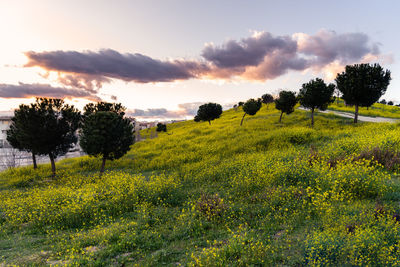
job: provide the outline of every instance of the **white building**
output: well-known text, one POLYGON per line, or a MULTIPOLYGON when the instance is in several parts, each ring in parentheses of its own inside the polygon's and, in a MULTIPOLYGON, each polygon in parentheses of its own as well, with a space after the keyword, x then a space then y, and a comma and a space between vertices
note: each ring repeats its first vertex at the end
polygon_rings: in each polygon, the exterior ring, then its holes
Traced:
POLYGON ((9 129, 11 122, 11 117, 9 116, 4 116, 0 117, 0 148, 7 147, 8 145, 7 141, 6 140, 7 134, 6 134, 8 129, 9 129))

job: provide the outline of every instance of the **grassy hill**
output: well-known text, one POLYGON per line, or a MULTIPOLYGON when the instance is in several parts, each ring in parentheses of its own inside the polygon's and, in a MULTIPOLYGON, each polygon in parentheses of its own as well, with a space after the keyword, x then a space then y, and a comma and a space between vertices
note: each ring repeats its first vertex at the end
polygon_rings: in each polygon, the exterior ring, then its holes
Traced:
POLYGON ((288 266, 329 264, 334 265, 400 265, 400 186, 398 174, 400 163, 400 128, 394 124, 352 124, 351 120, 324 114, 317 114, 315 128, 310 128, 309 113, 299 110, 283 118, 283 123, 277 123, 279 115, 275 109, 263 107, 255 117, 246 117, 243 126, 239 126, 243 111, 228 110, 211 125, 189 121, 168 125, 168 133, 160 133, 157 138, 144 140, 133 145, 132 150, 120 160, 107 164, 108 172, 99 180, 100 159, 85 157, 57 162, 58 176, 52 180, 49 165, 42 165, 36 171, 29 167, 13 169, 0 173, 0 262, 19 265, 111 265, 120 266, 147 265, 232 266, 258 265, 288 266))

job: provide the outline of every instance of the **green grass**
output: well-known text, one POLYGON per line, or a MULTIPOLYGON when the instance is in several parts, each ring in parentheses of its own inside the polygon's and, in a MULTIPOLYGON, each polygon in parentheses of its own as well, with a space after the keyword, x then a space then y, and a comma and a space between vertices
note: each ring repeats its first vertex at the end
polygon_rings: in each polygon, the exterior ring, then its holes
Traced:
MULTIPOLYGON (((396 219, 400 217, 400 185, 398 177, 399 165, 373 151, 390 151, 395 158, 400 149, 399 125, 362 123, 354 125, 351 120, 317 112, 314 129, 310 127, 309 112, 298 110, 284 117, 282 123, 278 123, 279 114, 275 109, 263 107, 257 115, 246 117, 243 126, 239 126, 243 113, 240 109, 227 111, 210 125, 206 122, 197 123, 190 121, 168 125, 168 132, 136 143, 128 154, 119 160, 107 163, 105 175, 99 180, 100 159, 85 157, 63 160, 57 164, 57 177, 52 179, 49 165, 40 165, 38 171, 28 167, 12 169, 0 173, 0 262, 17 265, 81 265, 102 266, 117 265, 136 266, 178 265, 189 266, 233 266, 261 265, 284 266, 319 265, 369 265, 376 266, 400 264, 400 226, 396 219), (360 157, 376 153, 376 158, 360 157)), ((150 137, 150 131, 145 130, 141 136, 150 137)))
MULTIPOLYGON (((396 106, 392 106, 378 103, 374 103, 371 107, 359 107, 359 115, 374 117, 400 118, 400 107, 396 106)), ((333 102, 328 108, 328 110, 332 110, 345 112, 352 113, 354 114, 355 110, 354 106, 347 106, 345 105, 343 100, 339 99, 341 100, 333 102)))

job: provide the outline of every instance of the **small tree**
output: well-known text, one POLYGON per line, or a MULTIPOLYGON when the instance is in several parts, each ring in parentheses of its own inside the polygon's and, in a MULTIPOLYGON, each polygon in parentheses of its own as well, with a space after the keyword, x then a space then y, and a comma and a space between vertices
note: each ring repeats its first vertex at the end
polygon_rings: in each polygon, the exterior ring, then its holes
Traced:
POLYGON ((297 100, 296 95, 294 92, 290 91, 281 91, 279 94, 279 99, 278 97, 275 101, 275 105, 276 109, 280 110, 281 112, 279 120, 280 123, 282 118, 283 113, 289 114, 293 112, 294 112, 294 108, 297 103, 297 100))
POLYGON ((36 129, 36 118, 37 114, 35 109, 27 105, 21 104, 19 108, 14 111, 14 116, 11 120, 10 128, 7 131, 7 141, 12 147, 21 151, 26 151, 32 153, 32 159, 34 170, 37 166, 36 158, 37 152, 35 149, 35 140, 40 137, 35 135, 37 134, 36 129))
POLYGON ((253 116, 254 115, 259 111, 262 105, 262 104, 261 100, 250 99, 244 103, 243 108, 244 114, 241 121, 240 125, 242 126, 243 121, 246 114, 253 116))
POLYGON ((334 100, 332 96, 336 85, 332 84, 326 85, 324 81, 319 78, 314 79, 309 82, 303 84, 298 96, 300 104, 305 108, 311 110, 311 125, 314 126, 314 113, 315 109, 326 110, 329 104, 333 102, 334 100))
POLYGON ((31 105, 37 111, 37 124, 36 135, 41 136, 35 142, 37 146, 35 149, 39 154, 48 155, 50 159, 53 177, 56 175, 55 159, 59 156, 64 155, 77 143, 77 138, 76 131, 80 125, 81 117, 81 113, 73 106, 64 103, 63 99, 56 99, 38 98, 35 103, 31 105))
POLYGON ((210 125, 212 120, 219 118, 222 113, 222 107, 220 104, 214 103, 208 103, 200 106, 196 116, 198 120, 203 121, 208 121, 210 125))
POLYGON ((99 157, 97 156, 102 156, 102 163, 100 171, 100 178, 104 171, 106 160, 110 160, 119 159, 129 151, 130 147, 134 142, 133 127, 128 119, 124 118, 116 113, 108 111, 98 111, 91 114, 85 118, 83 126, 80 132, 80 147, 89 155, 99 157))
POLYGON ((347 65, 344 72, 338 74, 335 80, 338 88, 342 94, 342 98, 347 102, 345 103, 355 106, 355 110, 354 123, 357 123, 358 119, 358 112, 359 106, 368 107, 377 101, 386 91, 391 79, 391 75, 389 70, 385 70, 378 64, 356 64, 354 65, 347 65))
POLYGON ((167 132, 167 128, 166 124, 161 123, 157 123, 157 127, 156 131, 159 132, 167 132))
POLYGON ((391 105, 392 106, 393 105, 393 101, 388 101, 387 105, 391 105))
POLYGON ((383 99, 378 103, 386 105, 387 103, 385 99, 383 99))
POLYGON ((244 102, 240 101, 239 103, 238 101, 238 105, 239 107, 244 105, 244 102))
MULTIPOLYGON (((17 111, 13 125, 9 133, 11 143, 16 141, 21 149, 27 150, 40 155, 48 155, 50 159, 53 177, 56 173, 55 160, 58 156, 66 154, 73 146, 77 141, 76 132, 80 124, 81 116, 80 112, 72 106, 65 104, 63 100, 59 99, 37 98, 35 103, 28 106, 20 105, 21 116, 26 116, 24 120, 20 120, 17 111), (26 125, 19 125, 25 121, 26 125), (14 140, 14 134, 17 134, 14 140)), ((34 163, 35 158, 33 157, 34 163)))
POLYGON ((274 99, 272 95, 270 94, 265 94, 260 98, 262 98, 262 102, 267 105, 267 110, 269 105, 269 104, 274 102, 274 99))

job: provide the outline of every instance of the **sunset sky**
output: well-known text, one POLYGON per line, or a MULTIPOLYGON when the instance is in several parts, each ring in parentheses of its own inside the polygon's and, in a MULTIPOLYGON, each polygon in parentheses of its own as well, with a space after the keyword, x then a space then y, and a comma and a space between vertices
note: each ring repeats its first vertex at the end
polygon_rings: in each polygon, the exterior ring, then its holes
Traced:
POLYGON ((400 2, 396 1, 193 1, 162 0, 130 1, 50 1, 38 0, 34 1, 0 0, 0 114, 9 113, 21 103, 31 103, 36 96, 60 97, 80 108, 90 101, 105 101, 120 102, 128 108, 128 114, 139 118, 156 119, 170 118, 179 119, 192 117, 200 104, 206 102, 216 102, 228 107, 239 101, 259 97, 265 93, 275 94, 280 89, 298 90, 303 83, 318 76, 331 83, 346 64, 377 62, 392 72, 392 82, 383 98, 387 100, 400 101, 399 37, 398 33, 400 2))

